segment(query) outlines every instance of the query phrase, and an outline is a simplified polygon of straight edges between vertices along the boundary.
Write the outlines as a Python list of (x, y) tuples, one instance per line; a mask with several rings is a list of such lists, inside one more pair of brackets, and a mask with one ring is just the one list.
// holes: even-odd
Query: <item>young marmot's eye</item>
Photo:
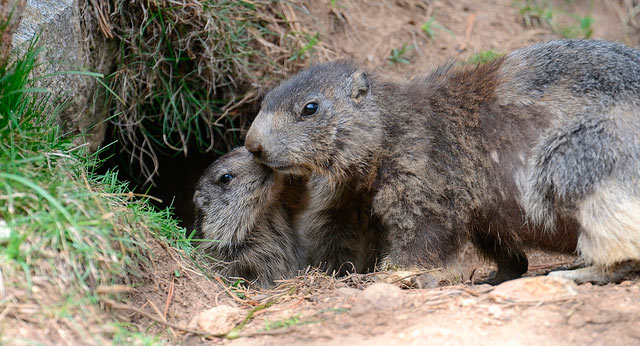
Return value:
[(301, 114), (302, 117), (309, 117), (313, 115), (317, 112), (318, 108), (318, 104), (315, 102), (308, 102), (303, 108)]
[(220, 176), (219, 181), (221, 183), (226, 184), (230, 182), (233, 178), (234, 177), (230, 174), (224, 174)]

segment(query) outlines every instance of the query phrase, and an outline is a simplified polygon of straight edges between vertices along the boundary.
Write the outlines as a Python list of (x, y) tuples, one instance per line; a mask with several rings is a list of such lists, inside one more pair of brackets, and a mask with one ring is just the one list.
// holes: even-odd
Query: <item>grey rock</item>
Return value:
[(400, 307), (404, 304), (404, 292), (398, 287), (394, 285), (386, 283), (376, 283), (363, 290), (356, 299), (351, 310), (352, 315), (362, 315), (370, 312), (390, 310)]
[(493, 291), (489, 293), (488, 297), (497, 302), (545, 302), (563, 300), (574, 298), (577, 294), (577, 285), (571, 280), (561, 278), (546, 276), (531, 277), (522, 278), (505, 282), (495, 287)]
[(347, 297), (353, 297), (358, 295), (361, 291), (361, 290), (355, 288), (349, 287), (340, 287), (342, 288), (338, 288), (337, 291), (340, 295)]
[(214, 335), (223, 335), (230, 332), (235, 326), (243, 320), (246, 314), (242, 309), (225, 305), (221, 305), (202, 312), (201, 312), (193, 318), (189, 324), (189, 328), (201, 330)]
[[(79, 0), (28, 0), (19, 25), (12, 39), (12, 49), (18, 53), (24, 52), (33, 38), (39, 34), (38, 44), (41, 48), (39, 58), (42, 63), (34, 73), (39, 76), (44, 76), (62, 72), (77, 71), (87, 71), (107, 73), (110, 67), (101, 62), (110, 60), (105, 53), (110, 50), (107, 40), (101, 40), (99, 48), (95, 46), (97, 42), (88, 42), (97, 32), (97, 27), (83, 27), (81, 8), (85, 4)], [(105, 114), (96, 110), (94, 100), (97, 83), (94, 77), (77, 74), (61, 74), (39, 80), (35, 86), (48, 88), (51, 92), (52, 99), (59, 103), (66, 102), (59, 116), (58, 122), (65, 132), (80, 133), (84, 132), (88, 135), (84, 138), (94, 151), (104, 138), (105, 125), (100, 123)], [(93, 45), (94, 57), (89, 45)]]

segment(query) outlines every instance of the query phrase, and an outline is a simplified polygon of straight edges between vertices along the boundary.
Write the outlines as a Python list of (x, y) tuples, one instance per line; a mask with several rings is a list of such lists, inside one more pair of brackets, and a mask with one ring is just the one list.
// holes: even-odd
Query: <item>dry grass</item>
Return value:
[(119, 45), (115, 71), (107, 80), (112, 91), (109, 106), (114, 117), (112, 121), (122, 146), (129, 154), (131, 168), (148, 184), (158, 172), (158, 156), (179, 153), (187, 156), (189, 150), (214, 151), (220, 154), (239, 144), (240, 131), (246, 128), (251, 119), (242, 107), (252, 104), (259, 98), (261, 88), (280, 79), (303, 66), (321, 45), (314, 33), (309, 32), (298, 23), (296, 13), (304, 10), (287, 2), (259, 1), (210, 1), (194, 0), (132, 1), (116, 0), (108, 1), (88, 0), (86, 21), (94, 21), (107, 39), (117, 40)]

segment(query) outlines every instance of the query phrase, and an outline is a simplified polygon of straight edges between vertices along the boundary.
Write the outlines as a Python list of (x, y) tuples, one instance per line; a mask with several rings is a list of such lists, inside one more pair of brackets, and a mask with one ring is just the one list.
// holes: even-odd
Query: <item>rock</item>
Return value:
[(356, 299), (350, 312), (355, 315), (361, 315), (374, 310), (389, 310), (400, 307), (404, 304), (404, 292), (398, 287), (394, 285), (386, 283), (377, 283), (368, 287), (359, 294)]
[(4, 243), (8, 241), (11, 235), (11, 230), (8, 226), (8, 225), (4, 219), (0, 219), (0, 244)]
[(569, 299), (577, 295), (577, 286), (572, 280), (556, 277), (542, 276), (517, 279), (505, 282), (495, 287), (495, 289), (488, 294), (489, 299), (499, 302), (540, 302), (562, 300)]
[(416, 289), (433, 288), (438, 287), (439, 280), (433, 275), (429, 273), (423, 273), (411, 271), (393, 271), (388, 273), (382, 273), (378, 274), (377, 279), (379, 281), (385, 283), (397, 285), (404, 288), (418, 288)]
[(619, 311), (603, 309), (593, 306), (586, 305), (581, 307), (570, 316), (568, 320), (568, 324), (575, 328), (581, 328), (587, 324), (594, 324), (601, 325), (614, 323), (633, 320), (636, 316)]
[(204, 331), (216, 335), (223, 335), (228, 333), (239, 323), (245, 318), (245, 312), (241, 309), (225, 305), (220, 305), (220, 306), (204, 311), (197, 315), (189, 324), (190, 328)]
[(569, 317), (569, 318), (567, 322), (569, 325), (575, 328), (581, 328), (585, 326), (587, 322), (586, 317), (581, 314), (574, 314)]
[(26, 4), (26, 0), (0, 0), (0, 23), (2, 23), (0, 30), (0, 64), (6, 63), (10, 55), (12, 39), (13, 34), (16, 30), (22, 16), (22, 13)]
[(494, 318), (498, 318), (502, 317), (503, 313), (503, 311), (500, 307), (495, 305), (490, 305), (487, 311), (489, 315), (490, 316)]
[(462, 299), (460, 302), (460, 306), (465, 307), (469, 306), (473, 306), (477, 304), (477, 300), (472, 298), (465, 298), (467, 299)]
[[(42, 49), (38, 57), (41, 63), (34, 72), (38, 76), (50, 75), (56, 73), (74, 71), (89, 71), (107, 74), (113, 67), (114, 60), (112, 56), (114, 49), (110, 42), (100, 35), (96, 25), (82, 20), (83, 15), (89, 18), (94, 14), (83, 14), (81, 4), (87, 4), (78, 0), (28, 0), (18, 27), (12, 38), (12, 50), (19, 52), (24, 52), (35, 35), (40, 35), (37, 44)], [(64, 131), (75, 133), (84, 132), (88, 135), (84, 140), (88, 141), (90, 150), (95, 151), (103, 139), (106, 128), (104, 124), (105, 113), (101, 108), (100, 102), (93, 102), (97, 84), (94, 77), (77, 74), (59, 74), (39, 80), (34, 86), (48, 88), (51, 92), (51, 99), (60, 102), (66, 102), (59, 115), (58, 123), (62, 126)]]
[(340, 287), (342, 288), (338, 288), (337, 291), (340, 295), (347, 297), (354, 297), (358, 295), (361, 291), (361, 290), (355, 288), (349, 287)]

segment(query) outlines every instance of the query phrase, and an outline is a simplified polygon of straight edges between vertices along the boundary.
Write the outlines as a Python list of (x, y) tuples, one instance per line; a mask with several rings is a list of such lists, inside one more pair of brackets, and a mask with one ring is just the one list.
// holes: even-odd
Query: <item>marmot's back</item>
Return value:
[(498, 73), (501, 82), (496, 91), (501, 103), (506, 104), (524, 105), (539, 104), (547, 107), (553, 114), (572, 115), (586, 107), (607, 107), (619, 102), (635, 101), (640, 95), (640, 51), (614, 42), (587, 40), (561, 40), (537, 44), (514, 51), (507, 55)]
[(326, 63), (298, 74), (266, 95), (262, 108), (248, 132), (245, 144), (260, 162), (284, 174), (320, 173), (328, 177), (328, 191), (335, 191), (314, 214), (326, 222), (309, 224), (326, 235), (318, 245), (342, 244), (343, 220), (325, 216), (330, 207), (339, 203), (345, 194), (362, 196), (380, 223), (389, 245), (382, 262), (394, 266), (424, 265), (430, 267), (445, 265), (459, 247), (463, 236), (470, 236), (480, 251), (499, 265), (494, 283), (521, 276), (529, 268), (518, 228), (545, 228), (562, 232), (580, 229), (578, 249), (590, 267), (584, 271), (561, 274), (579, 281), (611, 282), (629, 268), (617, 264), (640, 259), (640, 178), (640, 125), (640, 52), (613, 42), (569, 40), (543, 43), (520, 49), (492, 62), (475, 66), (446, 65), (427, 76), (400, 83), (344, 62)]

